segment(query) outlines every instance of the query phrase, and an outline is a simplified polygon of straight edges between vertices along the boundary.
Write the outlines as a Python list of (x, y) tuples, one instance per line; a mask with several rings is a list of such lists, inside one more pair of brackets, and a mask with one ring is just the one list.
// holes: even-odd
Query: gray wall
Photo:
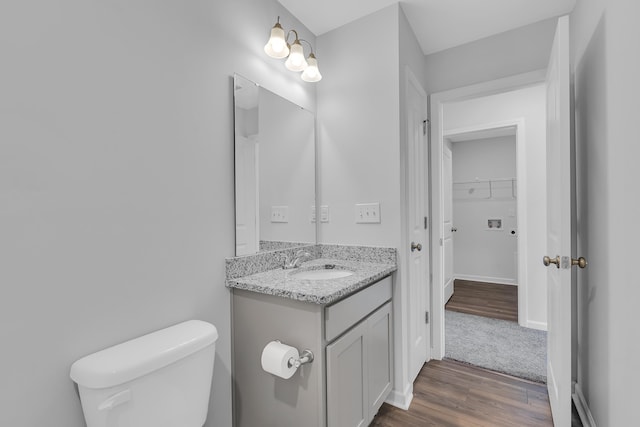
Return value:
[[(492, 182), (493, 195), (489, 191), (489, 183), (485, 181), (479, 185), (475, 184), (455, 185), (461, 182), (469, 183), (477, 179), (484, 180), (511, 178), (516, 178), (516, 135), (452, 143), (452, 176), (454, 184), (453, 197), (453, 223), (457, 230), (454, 234), (454, 277), (472, 280), (518, 285), (517, 270), (517, 237), (510, 234), (510, 229), (516, 229), (517, 225), (516, 217), (517, 207), (516, 198), (511, 198), (512, 182)], [(503, 229), (499, 231), (488, 230), (487, 223), (488, 218), (501, 218)], [(470, 189), (475, 189), (475, 194), (469, 194)]]
[[(224, 258), (234, 254), (232, 76), (235, 71), (306, 107), (315, 108), (315, 86), (300, 81), (298, 75), (284, 69), (282, 62), (266, 57), (262, 49), (278, 14), (285, 28), (302, 28), (275, 0), (84, 2), (71, 0), (26, 2), (9, 0), (0, 7), (0, 50), (2, 57), (0, 90), (0, 339), (2, 343), (0, 402), (0, 426), (84, 426), (80, 403), (68, 374), (71, 362), (87, 354), (140, 335), (194, 317), (214, 323), (220, 334), (216, 354), (213, 391), (207, 426), (231, 426), (230, 295), (224, 284)], [(301, 36), (313, 42), (313, 36), (303, 29)]]
[(557, 19), (552, 18), (463, 45), (431, 54), (426, 56), (426, 88), (429, 93), (433, 93), (497, 79), (527, 72), (546, 68)]
[(637, 129), (640, 62), (638, 53), (640, 3), (621, 0), (582, 0), (571, 14), (572, 35), (571, 40), (574, 77), (576, 148), (578, 162), (577, 196), (578, 255), (584, 256), (590, 261), (586, 269), (577, 273), (578, 317), (577, 378), (598, 427), (631, 425), (637, 419), (638, 385), (640, 378), (637, 362), (640, 358), (640, 343), (637, 324), (637, 310), (640, 293), (637, 275), (637, 243), (640, 239), (640, 229), (635, 225), (640, 214), (637, 185), (640, 181), (640, 170), (636, 164), (640, 154)]
[[(424, 57), (399, 4), (394, 4), (318, 37), (318, 49), (322, 54), (322, 71), (324, 78), (318, 85), (319, 177), (318, 191), (321, 204), (330, 206), (330, 222), (321, 224), (319, 230), (319, 243), (332, 243), (380, 246), (402, 248), (403, 232), (402, 192), (404, 183), (403, 152), (406, 139), (404, 105), (405, 67), (409, 66), (422, 84), (424, 73)], [(393, 399), (407, 390), (406, 345), (401, 332), (406, 324), (407, 308), (404, 299), (408, 291), (404, 273), (406, 264), (401, 258), (399, 271), (395, 275), (394, 301), (395, 353), (395, 379)], [(355, 224), (355, 203), (380, 202), (381, 224)]]
[[(398, 5), (393, 5), (324, 34), (318, 37), (318, 51), (323, 53), (323, 79), (318, 85), (319, 184), (319, 199), (321, 204), (330, 206), (330, 222), (321, 224), (319, 230), (319, 243), (331, 243), (396, 247), (399, 239), (400, 203), (399, 192), (399, 116), (398, 71)], [(355, 203), (380, 202), (381, 224), (355, 224)]]

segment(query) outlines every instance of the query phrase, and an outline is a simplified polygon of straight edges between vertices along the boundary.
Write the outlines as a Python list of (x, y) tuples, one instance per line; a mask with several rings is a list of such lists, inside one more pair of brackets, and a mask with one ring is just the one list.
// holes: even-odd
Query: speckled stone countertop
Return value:
[[(227, 287), (240, 289), (307, 302), (324, 305), (332, 303), (388, 275), (397, 270), (396, 264), (366, 262), (326, 258), (321, 258), (305, 262), (299, 268), (287, 270), (281, 268), (227, 280)], [(323, 269), (326, 264), (335, 265), (335, 269), (342, 269), (352, 271), (352, 275), (342, 278), (319, 280), (308, 280), (296, 278), (294, 272), (317, 269)]]

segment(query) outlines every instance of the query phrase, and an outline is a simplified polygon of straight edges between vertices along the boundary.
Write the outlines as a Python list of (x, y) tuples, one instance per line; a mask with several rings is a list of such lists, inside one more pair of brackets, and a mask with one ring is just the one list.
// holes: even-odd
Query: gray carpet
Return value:
[(521, 327), (515, 322), (494, 319), (445, 310), (445, 357), (496, 371), (542, 383), (546, 382), (546, 346), (547, 332)]

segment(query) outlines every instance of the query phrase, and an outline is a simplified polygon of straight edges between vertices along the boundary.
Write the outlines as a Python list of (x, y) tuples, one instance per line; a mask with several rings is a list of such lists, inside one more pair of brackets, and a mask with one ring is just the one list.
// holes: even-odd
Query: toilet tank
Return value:
[(214, 325), (198, 320), (190, 320), (114, 346), (79, 359), (71, 366), (70, 378), (77, 383), (87, 427), (202, 427), (207, 416), (215, 354), (215, 343), (219, 335)]

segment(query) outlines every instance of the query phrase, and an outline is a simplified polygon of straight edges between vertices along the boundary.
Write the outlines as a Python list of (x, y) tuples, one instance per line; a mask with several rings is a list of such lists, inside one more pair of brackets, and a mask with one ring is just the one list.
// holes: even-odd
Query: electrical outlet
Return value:
[(355, 205), (355, 223), (381, 223), (380, 212), (380, 205), (377, 201), (376, 203), (372, 203), (358, 204)]
[(317, 222), (316, 221), (316, 206), (312, 204), (311, 209), (310, 222), (313, 223)]
[(289, 219), (288, 210), (288, 206), (271, 206), (271, 223), (288, 223)]
[(323, 223), (328, 223), (330, 220), (329, 212), (329, 208), (328, 205), (321, 205), (320, 210), (320, 221)]

